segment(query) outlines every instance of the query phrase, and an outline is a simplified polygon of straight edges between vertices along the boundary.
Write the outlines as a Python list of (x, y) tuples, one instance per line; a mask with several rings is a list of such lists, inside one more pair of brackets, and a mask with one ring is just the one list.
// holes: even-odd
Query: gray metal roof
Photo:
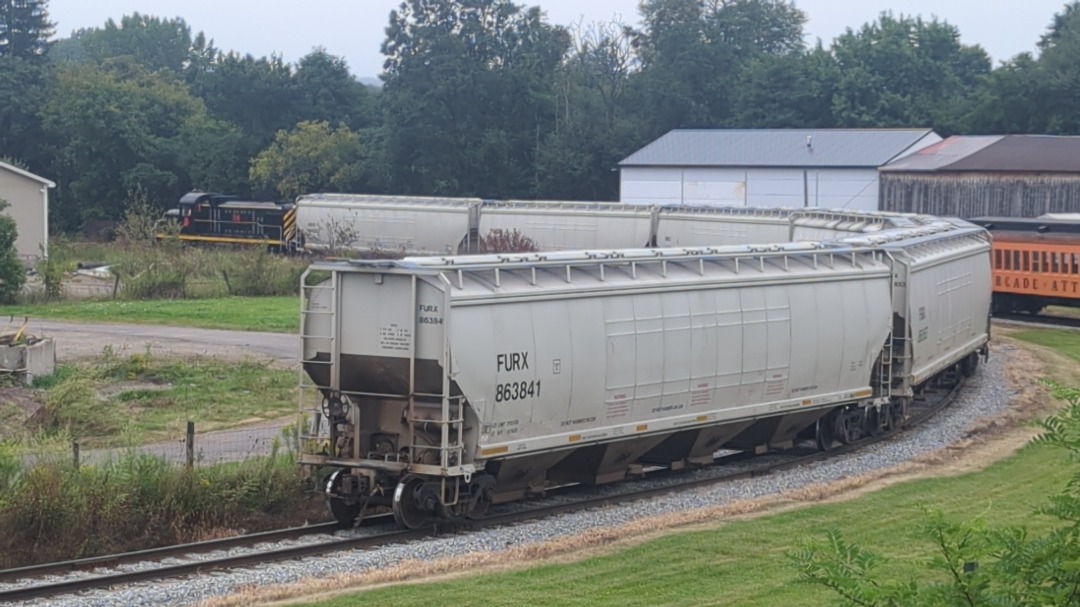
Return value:
[(810, 167), (881, 167), (925, 138), (936, 135), (929, 129), (764, 129), (760, 130), (673, 130), (622, 161), (619, 166)]
[(886, 172), (1038, 172), (1080, 173), (1080, 136), (1006, 135), (993, 137), (955, 136), (882, 168)]

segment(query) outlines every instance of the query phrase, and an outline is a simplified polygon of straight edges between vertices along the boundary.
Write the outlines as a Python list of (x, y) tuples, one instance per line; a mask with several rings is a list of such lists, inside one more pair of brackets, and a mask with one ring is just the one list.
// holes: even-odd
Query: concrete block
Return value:
[(18, 380), (28, 385), (36, 378), (50, 375), (55, 372), (56, 362), (55, 342), (50, 338), (34, 340), (26, 344), (12, 345), (0, 345), (0, 374), (14, 374)]

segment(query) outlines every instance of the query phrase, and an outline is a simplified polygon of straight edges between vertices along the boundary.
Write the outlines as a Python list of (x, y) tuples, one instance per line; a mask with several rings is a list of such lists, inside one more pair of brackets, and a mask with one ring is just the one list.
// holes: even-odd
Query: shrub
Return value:
[(0, 198), (0, 303), (12, 303), (21, 291), (26, 279), (26, 269), (18, 258), (15, 243), (17, 239), (17, 227), (13, 218), (3, 212), (9, 204), (4, 200)]
[(41, 429), (51, 432), (66, 432), (77, 438), (109, 436), (117, 433), (123, 428), (124, 420), (118, 409), (100, 399), (94, 379), (83, 374), (75, 373), (61, 380), (49, 391), (40, 420)]
[(37, 271), (43, 282), (45, 300), (56, 300), (64, 298), (64, 285), (66, 281), (68, 272), (72, 271), (71, 250), (62, 240), (57, 239), (53, 242), (48, 257), (44, 256), (44, 248), (42, 252), (42, 260), (37, 265)]
[(479, 250), (483, 253), (516, 253), (537, 252), (539, 248), (536, 242), (516, 229), (510, 230), (494, 229), (481, 239)]
[(0, 449), (0, 527), (6, 531), (0, 539), (0, 567), (7, 568), (195, 541), (239, 531), (254, 531), (305, 522), (322, 510), (319, 503), (306, 501), (292, 455), (275, 453), (271, 456), (239, 463), (189, 469), (172, 464), (160, 457), (128, 451), (105, 463), (72, 468), (69, 455), (42, 456), (33, 466), (15, 468)]
[(223, 270), (227, 279), (230, 294), (240, 296), (261, 296), (294, 295), (298, 293), (301, 276), (306, 268), (306, 263), (271, 253), (265, 249), (234, 252), (224, 260)]

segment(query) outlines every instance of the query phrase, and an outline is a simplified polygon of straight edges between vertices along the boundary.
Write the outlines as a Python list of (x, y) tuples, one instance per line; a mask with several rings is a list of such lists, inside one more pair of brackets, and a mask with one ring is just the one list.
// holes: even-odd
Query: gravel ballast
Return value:
[[(890, 468), (944, 448), (968, 436), (968, 430), (974, 421), (998, 416), (1005, 411), (1014, 395), (1004, 373), (1014, 347), (998, 342), (989, 361), (981, 367), (953, 404), (921, 427), (847, 455), (751, 479), (720, 483), (709, 488), (687, 490), (648, 500), (545, 518), (539, 521), (363, 551), (352, 551), (199, 576), (194, 578), (134, 585), (109, 591), (94, 591), (75, 596), (56, 597), (19, 604), (70, 607), (150, 606), (165, 607), (192, 605), (209, 598), (227, 595), (242, 589), (298, 582), (306, 578), (320, 578), (346, 573), (357, 573), (383, 568), (409, 560), (434, 560), (480, 552), (494, 552), (576, 536), (590, 530), (615, 527), (649, 517), (728, 505), (744, 500), (762, 498)], [(264, 551), (285, 544), (263, 546)], [(0, 583), (0, 589), (16, 586)], [(318, 541), (326, 536), (301, 540)]]

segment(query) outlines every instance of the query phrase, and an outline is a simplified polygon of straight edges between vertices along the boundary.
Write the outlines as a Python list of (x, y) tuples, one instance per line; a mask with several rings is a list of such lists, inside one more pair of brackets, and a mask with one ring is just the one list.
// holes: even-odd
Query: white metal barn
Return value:
[(620, 162), (621, 201), (628, 204), (647, 205), (735, 206), (801, 208), (806, 207), (875, 211), (879, 208), (878, 168), (943, 140), (930, 129), (778, 129), (774, 130), (673, 130)]

